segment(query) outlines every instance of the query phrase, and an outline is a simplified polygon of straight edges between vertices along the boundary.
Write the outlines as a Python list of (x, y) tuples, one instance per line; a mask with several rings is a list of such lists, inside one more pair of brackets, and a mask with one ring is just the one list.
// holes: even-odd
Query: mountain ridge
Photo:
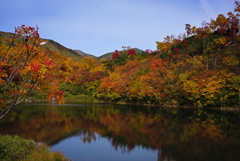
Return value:
[[(58, 52), (62, 54), (64, 56), (72, 58), (75, 61), (80, 61), (84, 56), (73, 50), (64, 46), (61, 44), (55, 41), (50, 39), (40, 38), (43, 42), (47, 42), (41, 45), (47, 48), (52, 51)], [(15, 33), (0, 31), (0, 43), (7, 43), (4, 40), (4, 38), (12, 38), (12, 37)]]
[[(102, 56), (95, 56), (95, 55), (84, 52), (82, 50), (78, 49), (71, 49), (51, 39), (40, 38), (46, 43), (42, 45), (46, 47), (52, 51), (60, 52), (63, 55), (71, 58), (75, 61), (79, 61), (84, 57), (90, 57), (95, 58), (99, 60), (103, 58), (107, 59), (111, 58), (112, 54), (116, 51), (106, 53), (101, 55)], [(2, 38), (11, 38), (15, 33), (8, 32), (2, 31), (0, 31), (0, 43), (3, 43), (4, 39), (3, 41)], [(136, 53), (143, 52), (143, 50), (136, 48), (132, 48)]]

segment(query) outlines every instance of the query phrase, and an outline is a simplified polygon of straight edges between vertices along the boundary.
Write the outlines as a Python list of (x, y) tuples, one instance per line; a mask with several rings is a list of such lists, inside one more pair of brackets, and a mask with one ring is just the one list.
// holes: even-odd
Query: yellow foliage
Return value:
[(237, 57), (234, 55), (230, 55), (228, 56), (223, 59), (223, 64), (224, 62), (225, 66), (230, 67), (239, 66), (240, 64), (240, 62), (239, 62)]
[(211, 20), (210, 24), (213, 28), (214, 30), (217, 26), (217, 24), (215, 20)]
[(220, 26), (221, 27), (223, 27), (227, 25), (228, 20), (223, 14), (219, 14), (216, 20), (216, 24)]
[(187, 80), (188, 76), (188, 74), (186, 73), (184, 74), (180, 74), (179, 77), (181, 82), (183, 82)]
[(169, 42), (158, 42), (157, 40), (156, 45), (157, 43), (157, 49), (163, 52), (165, 52), (169, 50), (171, 46), (171, 43)]
[(42, 65), (41, 69), (38, 71), (41, 75), (44, 75), (47, 71), (47, 69), (45, 65)]
[(80, 64), (81, 68), (83, 68), (85, 70), (90, 70), (94, 68), (98, 63), (98, 60), (94, 58), (90, 57), (85, 57), (81, 60)]
[(139, 99), (144, 99), (142, 98), (147, 97), (154, 96), (154, 91), (153, 87), (149, 86), (144, 83), (140, 81), (135, 81), (137, 82), (133, 82), (135, 83), (131, 85), (128, 92), (130, 96), (131, 97), (135, 97)]
[(202, 91), (202, 95), (206, 97), (207, 98), (211, 98), (215, 97), (215, 94), (219, 92), (220, 89), (224, 86), (223, 83), (225, 83), (221, 80), (213, 80), (209, 82), (205, 85), (205, 87)]
[(143, 59), (140, 61), (142, 63), (147, 61), (149, 59), (147, 58)]
[(84, 85), (87, 89), (89, 91), (96, 89), (96, 85), (97, 87), (100, 83), (101, 82), (97, 80), (92, 82), (86, 83)]
[(212, 31), (210, 27), (207, 27), (205, 30), (206, 33), (208, 34), (212, 33)]
[(117, 81), (121, 79), (121, 77), (119, 73), (111, 73), (110, 75), (110, 79), (113, 81)]
[(95, 67), (91, 70), (89, 71), (93, 73), (98, 72), (105, 72), (106, 71), (106, 67), (102, 62), (101, 64)]
[(226, 42), (226, 38), (224, 37), (219, 37), (221, 38), (214, 39), (214, 42), (217, 44), (224, 45)]
[(208, 76), (204, 83), (205, 84), (203, 89), (201, 91), (201, 95), (209, 99), (219, 99), (215, 95), (219, 93), (222, 88), (227, 87), (227, 81), (232, 81), (233, 77), (233, 75), (235, 74), (224, 71), (221, 71), (211, 76)]
[(197, 82), (190, 80), (186, 80), (188, 81), (183, 82), (183, 88), (185, 91), (186, 92), (191, 94), (189, 97), (190, 100), (192, 100), (196, 99), (200, 97), (200, 90), (199, 86)]

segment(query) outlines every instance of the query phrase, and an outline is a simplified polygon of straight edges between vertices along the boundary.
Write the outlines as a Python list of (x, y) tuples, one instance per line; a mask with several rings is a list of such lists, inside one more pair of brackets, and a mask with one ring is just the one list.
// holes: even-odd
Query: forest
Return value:
[(239, 28), (240, 2), (235, 1), (235, 8), (233, 12), (229, 12), (227, 15), (219, 14), (218, 17), (210, 22), (203, 22), (200, 28), (187, 23), (185, 27), (186, 33), (176, 36), (171, 35), (165, 37), (163, 42), (156, 42), (157, 51), (137, 51), (129, 47), (123, 46), (121, 51), (115, 51), (108, 60), (104, 58), (100, 60), (90, 57), (84, 57), (80, 59), (73, 59), (68, 55), (64, 55), (62, 51), (53, 50), (48, 41), (40, 38), (38, 31), (38, 27), (33, 27), (22, 25), (15, 29), (15, 34), (5, 34), (5, 36), (0, 38), (0, 119), (6, 115), (16, 105), (28, 99), (46, 99), (50, 102), (54, 97), (60, 104), (65, 101), (82, 99), (84, 100), (101, 101), (115, 103), (124, 103), (145, 104), (167, 106), (174, 106), (178, 107), (182, 106), (209, 107), (240, 107), (240, 36)]

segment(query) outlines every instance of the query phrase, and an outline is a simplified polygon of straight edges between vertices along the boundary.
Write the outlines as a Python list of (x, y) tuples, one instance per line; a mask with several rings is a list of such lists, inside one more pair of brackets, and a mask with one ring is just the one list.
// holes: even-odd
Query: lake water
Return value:
[(240, 111), (227, 111), (204, 109), (162, 108), (158, 107), (137, 106), (104, 104), (67, 104), (59, 105), (55, 103), (29, 103), (18, 106), (6, 117), (0, 121), (0, 134), (16, 134), (26, 139), (31, 139), (37, 142), (45, 142), (50, 146), (52, 151), (60, 151), (66, 156), (74, 161), (166, 161), (240, 161)]

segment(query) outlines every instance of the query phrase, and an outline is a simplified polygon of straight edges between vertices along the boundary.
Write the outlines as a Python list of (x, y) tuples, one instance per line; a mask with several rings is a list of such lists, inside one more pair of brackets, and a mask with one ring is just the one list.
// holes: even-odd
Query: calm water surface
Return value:
[(98, 104), (66, 104), (60, 105), (53, 103), (30, 103), (18, 106), (6, 117), (0, 121), (0, 134), (16, 134), (26, 139), (31, 139), (37, 142), (45, 142), (50, 146), (52, 151), (60, 151), (66, 156), (74, 161), (162, 161), (166, 160), (179, 161), (215, 161), (240, 161), (240, 112), (236, 111), (229, 111), (194, 109), (179, 109), (122, 105)]

